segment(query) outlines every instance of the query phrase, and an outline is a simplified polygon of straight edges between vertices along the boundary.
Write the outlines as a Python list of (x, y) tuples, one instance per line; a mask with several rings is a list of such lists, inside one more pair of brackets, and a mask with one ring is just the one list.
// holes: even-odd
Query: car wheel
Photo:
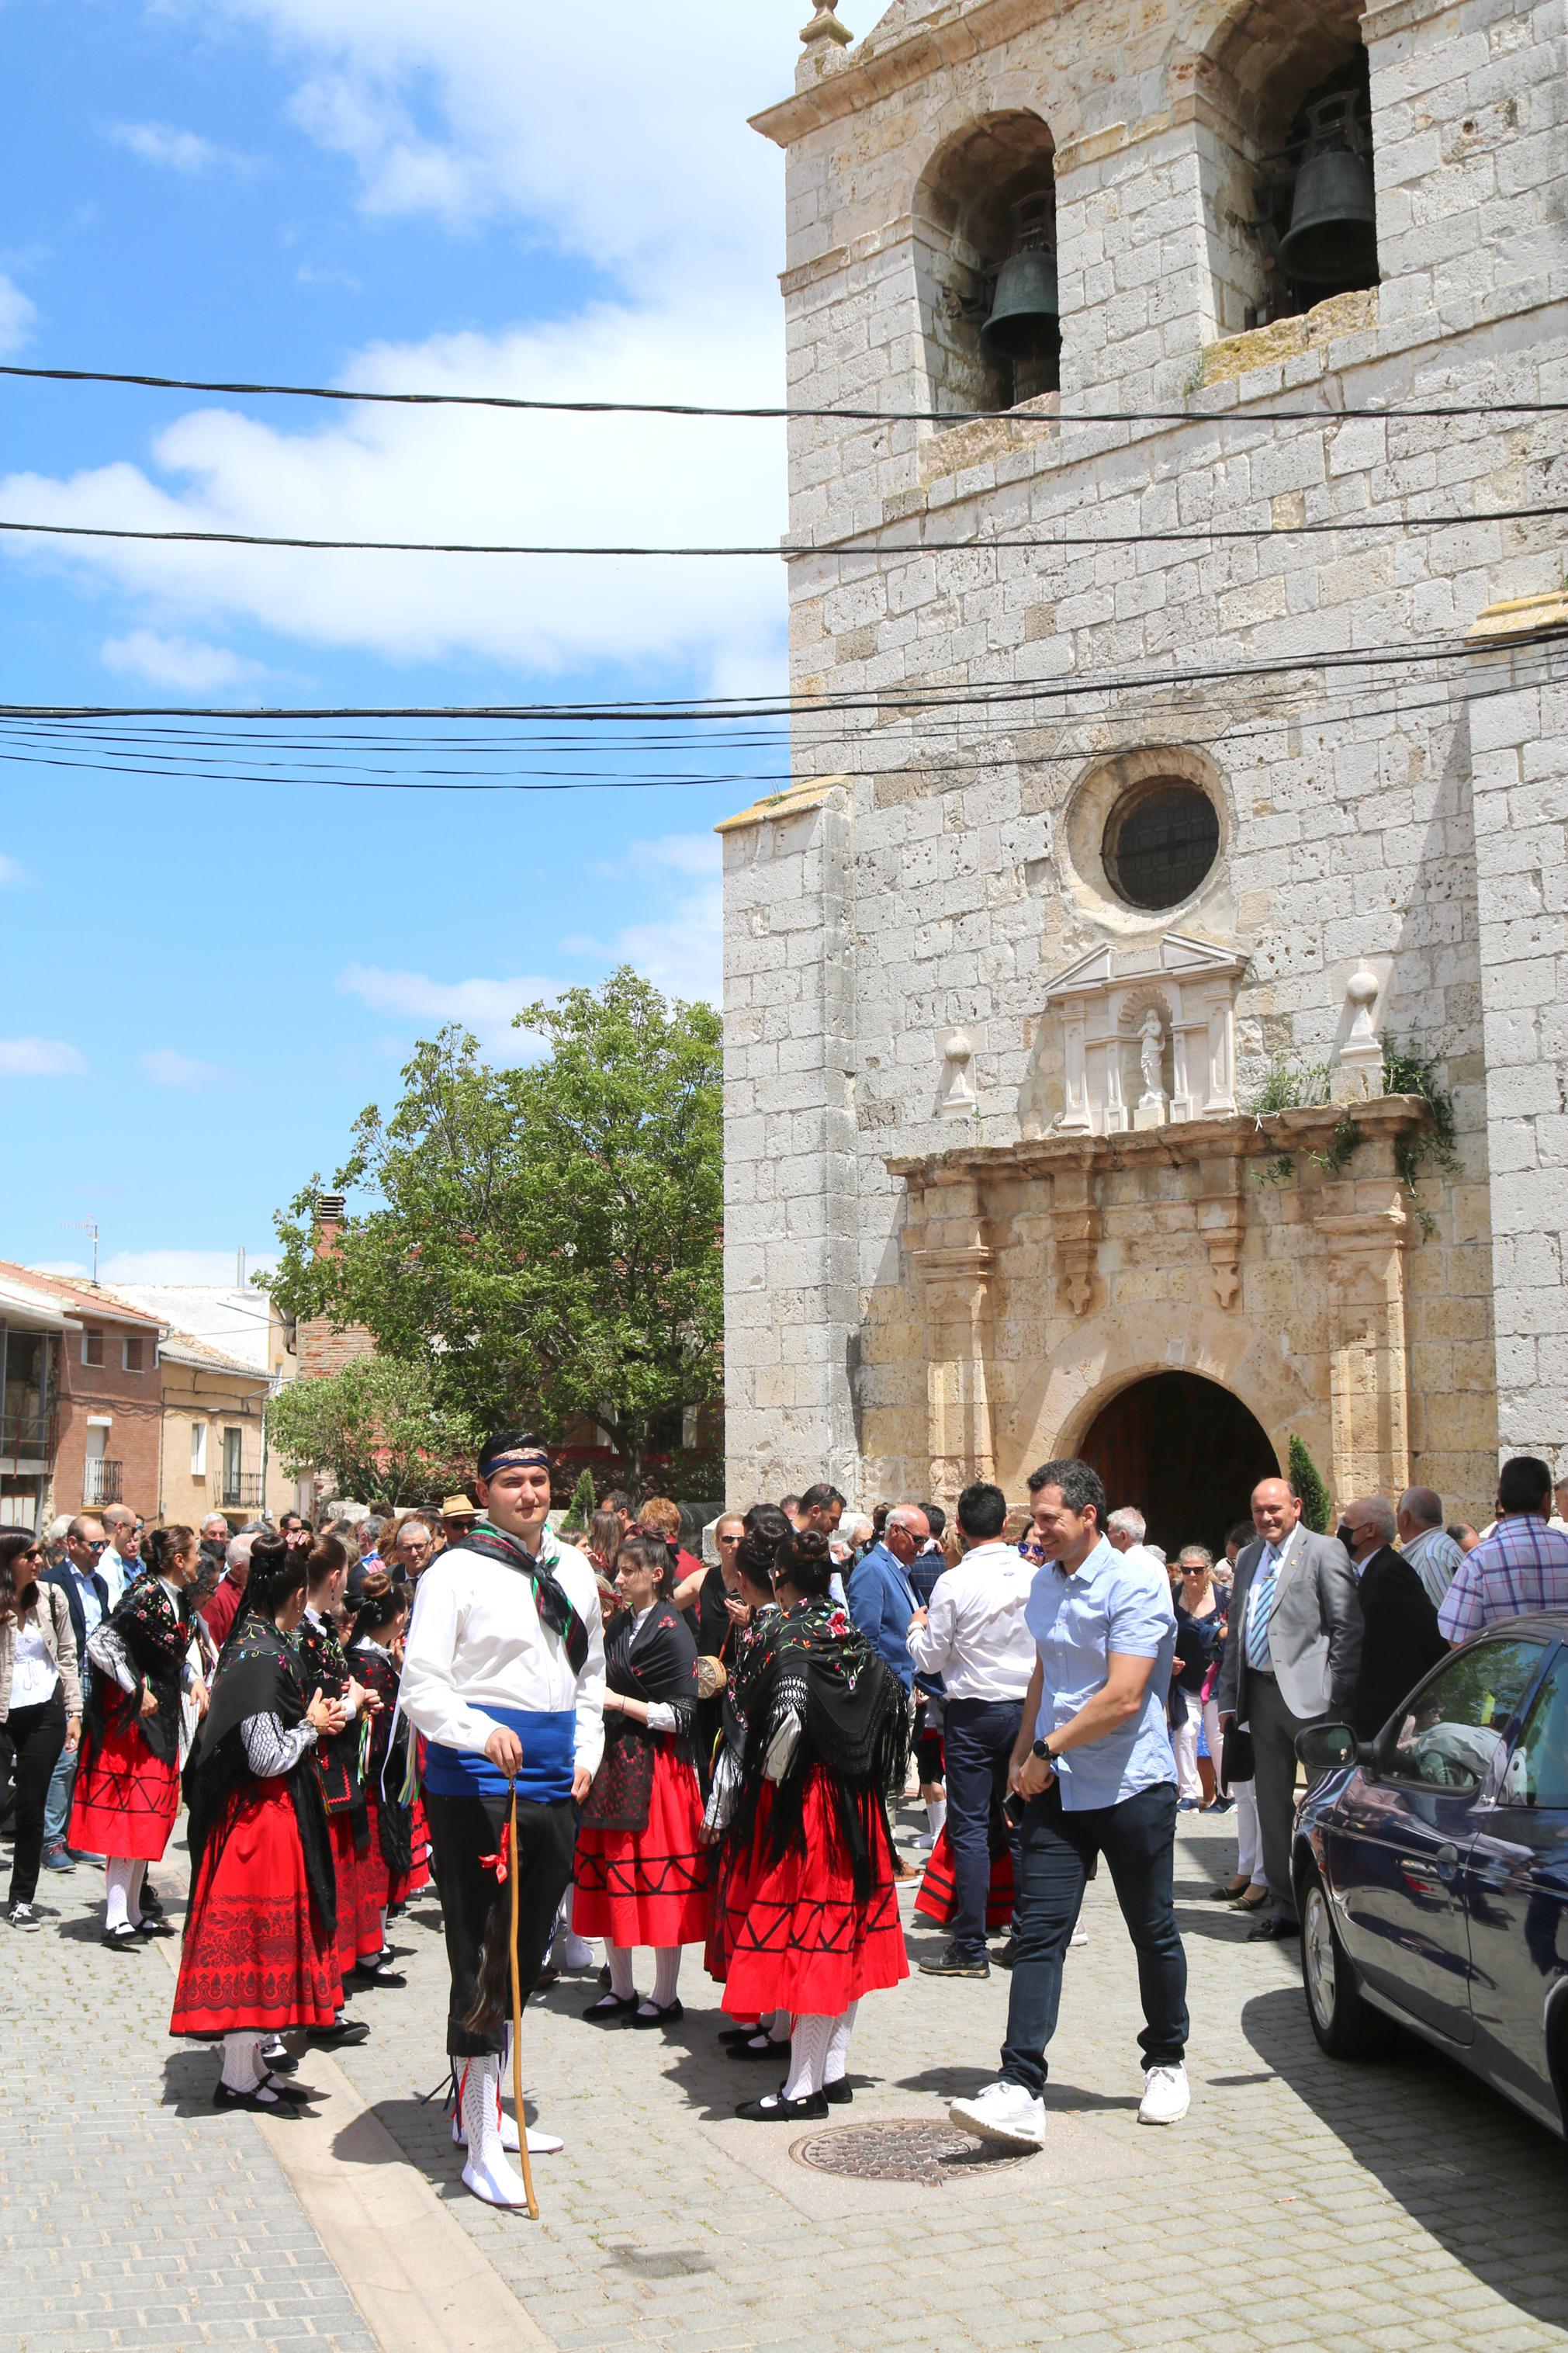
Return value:
[(1375, 2056), (1388, 2049), (1396, 2029), (1365, 2000), (1336, 1929), (1327, 1892), (1320, 1874), (1313, 1869), (1302, 1891), (1300, 1947), (1303, 1978), (1310, 2019), (1316, 2040), (1325, 2052), (1337, 2059), (1356, 2060)]

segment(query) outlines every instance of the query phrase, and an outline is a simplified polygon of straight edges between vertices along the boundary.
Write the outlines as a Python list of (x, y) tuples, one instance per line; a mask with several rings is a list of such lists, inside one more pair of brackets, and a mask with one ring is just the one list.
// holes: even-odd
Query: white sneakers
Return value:
[(972, 2098), (951, 2102), (949, 2111), (951, 2121), (984, 2140), (1016, 2149), (1032, 2150), (1044, 2147), (1046, 2116), (1044, 2102), (1018, 2084), (1001, 2079), (985, 2086)]
[[(1043, 2147), (1046, 2136), (1045, 2103), (1021, 2085), (1001, 2079), (983, 2088), (974, 2097), (952, 2101), (948, 2113), (952, 2123), (987, 2141), (1023, 2151)], [(1141, 2124), (1171, 2125), (1186, 2116), (1190, 2105), (1190, 2091), (1184, 2063), (1152, 2066), (1145, 2073), (1145, 2088), (1137, 2116)]]
[(1146, 2071), (1144, 2094), (1138, 2112), (1139, 2123), (1150, 2125), (1167, 2125), (1178, 2121), (1187, 2114), (1190, 2105), (1190, 2093), (1184, 2064), (1177, 2063), (1152, 2066)]

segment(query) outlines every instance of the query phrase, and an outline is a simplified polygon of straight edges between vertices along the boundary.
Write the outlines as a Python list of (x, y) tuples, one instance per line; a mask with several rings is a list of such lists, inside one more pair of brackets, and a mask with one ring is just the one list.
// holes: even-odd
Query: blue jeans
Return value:
[(1185, 1957), (1173, 1911), (1173, 1866), (1177, 1793), (1173, 1783), (1163, 1783), (1109, 1807), (1068, 1812), (1063, 1806), (1056, 1782), (1027, 1806), (1021, 1831), (1023, 1868), (1016, 1915), (1016, 1949), (1001, 2074), (1038, 2097), (1047, 2076), (1044, 2052), (1057, 2027), (1064, 1955), (1079, 1912), (1089, 1865), (1096, 1856), (1104, 1856), (1137, 1957), (1145, 2028), (1138, 2038), (1146, 2068), (1182, 2062), (1189, 2030)]
[[(952, 1931), (953, 1946), (970, 1958), (985, 1957), (985, 1914), (991, 1871), (989, 1830), (993, 1805), (1005, 1797), (1008, 1767), (1022, 1719), (1022, 1699), (1007, 1701), (948, 1699), (942, 1741), (948, 1833), (952, 1852), (955, 1907)], [(1019, 1871), (1019, 1844), (1016, 1833), (1012, 1841), (1016, 1880)]]
[(46, 1849), (66, 1845), (78, 1766), (78, 1750), (62, 1750), (53, 1768), (45, 1802), (43, 1828), (43, 1841)]

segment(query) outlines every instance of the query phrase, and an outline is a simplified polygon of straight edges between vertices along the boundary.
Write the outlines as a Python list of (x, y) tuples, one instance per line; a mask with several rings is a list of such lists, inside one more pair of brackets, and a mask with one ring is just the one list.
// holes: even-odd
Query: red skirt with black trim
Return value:
[(178, 1810), (180, 1792), (178, 1765), (154, 1756), (134, 1722), (107, 1731), (77, 1777), (67, 1844), (79, 1852), (154, 1862), (163, 1857)]
[(401, 1903), (432, 1884), (432, 1837), (422, 1798), (416, 1795), (414, 1800), (411, 1831), (412, 1865), (404, 1896), (392, 1898), (395, 1903)]
[(340, 1971), (345, 1977), (360, 1959), (379, 1955), (383, 1946), (379, 1911), (367, 1866), (371, 1858), (356, 1852), (352, 1814), (345, 1810), (329, 1815), (329, 1827), (336, 1882), (337, 1911), (336, 1951)]
[(758, 1879), (766, 1863), (766, 1834), (773, 1794), (773, 1785), (764, 1781), (759, 1796), (752, 1839), (744, 1850), (729, 1841), (721, 1852), (712, 1887), (704, 1961), (708, 1973), (721, 1983), (727, 1977), (731, 1957)]
[(312, 1906), (294, 1807), (287, 1785), (279, 1779), (256, 1785), (239, 1799), (222, 1841), (216, 1832), (202, 1859), (187, 1915), (170, 2032), (208, 2038), (232, 2031), (276, 2032), (288, 2028), (330, 2026), (343, 1997), (335, 1944), (321, 1934)]
[(667, 1947), (705, 1942), (710, 1918), (710, 1852), (701, 1841), (703, 1808), (696, 1767), (662, 1739), (656, 1746), (647, 1827), (637, 1831), (583, 1827), (577, 1837), (572, 1926), (583, 1937), (603, 1936), (618, 1946)]
[(383, 1910), (389, 1911), (405, 1904), (413, 1886), (413, 1871), (394, 1872), (387, 1863), (380, 1843), (380, 1809), (376, 1798), (367, 1792), (366, 1802), (369, 1834), (369, 1852), (360, 1859), (360, 1869), (364, 1888), (378, 1915)]
[[(944, 1823), (930, 1856), (915, 1902), (915, 1909), (942, 1926), (952, 1926), (957, 1909), (952, 1850)], [(990, 1931), (1007, 1926), (1012, 1918), (1016, 1902), (1015, 1877), (1010, 1849), (1005, 1847), (992, 1857), (985, 1908), (985, 1927)]]
[(741, 2018), (782, 2008), (796, 2014), (842, 2015), (851, 2002), (872, 1991), (891, 1987), (909, 1975), (909, 1967), (897, 1896), (891, 1845), (881, 1808), (872, 1812), (873, 1879), (865, 1903), (858, 1900), (827, 1777), (818, 1765), (812, 1769), (802, 1800), (805, 1849), (763, 1863), (731, 1951), (722, 2007)]

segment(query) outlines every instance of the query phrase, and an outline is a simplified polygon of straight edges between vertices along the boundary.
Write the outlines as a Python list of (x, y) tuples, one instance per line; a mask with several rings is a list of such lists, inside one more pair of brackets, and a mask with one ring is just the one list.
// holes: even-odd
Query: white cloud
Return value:
[(203, 176), (217, 169), (245, 173), (254, 168), (252, 160), (198, 133), (161, 122), (121, 123), (111, 124), (108, 134), (111, 141), (152, 165), (188, 177)]
[(18, 861), (0, 852), (0, 887), (14, 886), (28, 882), (32, 879)]
[(266, 676), (265, 666), (200, 640), (142, 628), (106, 640), (100, 651), (105, 667), (116, 673), (146, 679), (153, 683), (193, 693), (214, 692)]
[(86, 1261), (30, 1261), (26, 1271), (54, 1276), (65, 1280), (86, 1280), (90, 1278), (91, 1269)]
[(79, 1050), (68, 1042), (28, 1037), (0, 1040), (0, 1077), (47, 1077), (85, 1075), (89, 1067)]
[(0, 273), (0, 357), (6, 357), (24, 347), (30, 338), (37, 314), (36, 305), (7, 275)]
[[(237, 1269), (237, 1251), (173, 1248), (115, 1251), (105, 1258), (100, 1268), (101, 1280), (110, 1284), (233, 1286)], [(271, 1249), (246, 1254), (247, 1275), (276, 1265), (278, 1253)]]
[(187, 1092), (198, 1092), (216, 1084), (232, 1082), (232, 1074), (222, 1067), (186, 1056), (174, 1050), (166, 1048), (149, 1051), (139, 1058), (141, 1070), (159, 1087)]
[[(632, 842), (620, 859), (595, 871), (608, 878), (643, 882), (647, 888), (626, 900), (626, 912), (646, 902), (650, 912), (615, 931), (606, 941), (581, 935), (561, 941), (564, 953), (598, 957), (612, 965), (630, 964), (668, 994), (688, 1000), (721, 1001), (722, 964), (721, 853), (719, 842), (711, 836), (683, 834)], [(699, 885), (673, 896), (672, 874)]]
[(473, 1032), (489, 1060), (512, 1064), (532, 1059), (542, 1044), (536, 1034), (511, 1028), (512, 1018), (524, 1005), (556, 995), (557, 983), (529, 976), (505, 979), (469, 978), (445, 983), (422, 973), (393, 970), (353, 964), (338, 976), (337, 987), (373, 1010), (405, 1016), (426, 1033), (442, 1025), (454, 1022)]

